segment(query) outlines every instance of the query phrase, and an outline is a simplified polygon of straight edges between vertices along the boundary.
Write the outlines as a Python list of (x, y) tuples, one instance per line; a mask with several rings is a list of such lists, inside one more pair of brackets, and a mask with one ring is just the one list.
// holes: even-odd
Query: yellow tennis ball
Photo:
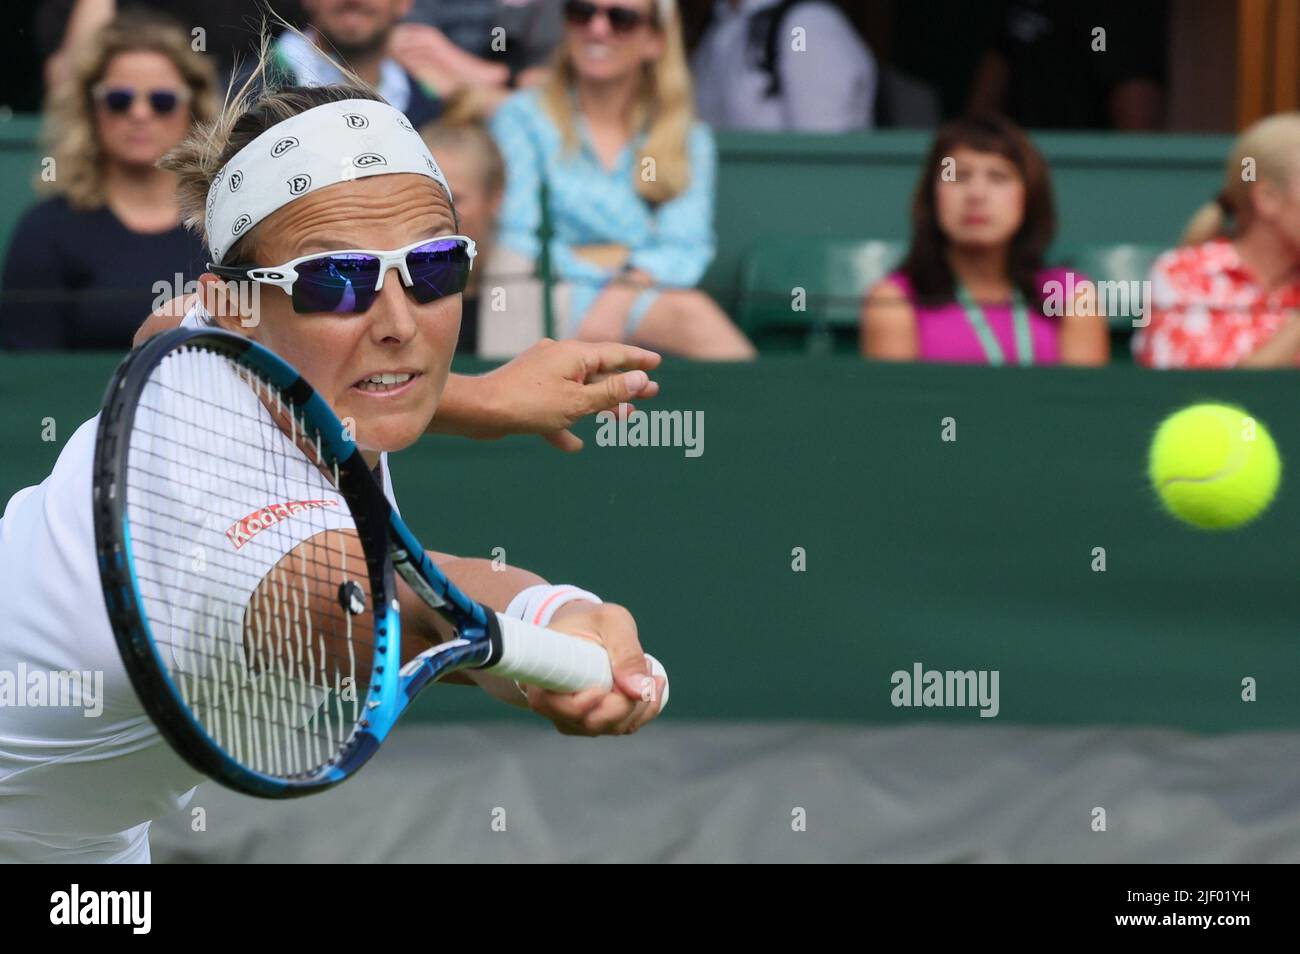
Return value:
[(1231, 529), (1242, 525), (1259, 516), (1272, 502), (1280, 482), (1281, 462), (1274, 442), (1264, 425), (1240, 407), (1208, 403), (1189, 406), (1169, 416), (1159, 426), (1152, 440), (1149, 457), (1149, 476), (1154, 488), (1170, 514), (1201, 529)]

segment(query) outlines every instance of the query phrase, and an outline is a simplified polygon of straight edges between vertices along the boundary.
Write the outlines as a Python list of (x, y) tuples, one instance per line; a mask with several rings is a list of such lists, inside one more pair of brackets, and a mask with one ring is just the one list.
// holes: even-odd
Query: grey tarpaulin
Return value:
[[(540, 729), (499, 724), (403, 727), (357, 777), (325, 795), (285, 802), (262, 802), (205, 783), (188, 811), (153, 825), (154, 862), (928, 861), (932, 862), (1300, 862), (1300, 733), (1267, 732), (1202, 736), (1171, 730), (921, 726), (885, 729), (810, 723), (663, 723), (628, 738), (572, 739)], [(1106, 832), (1092, 831), (1094, 808), (1106, 810)], [(194, 806), (204, 808), (206, 831), (192, 831)], [(806, 811), (806, 831), (792, 830), (797, 808)]]

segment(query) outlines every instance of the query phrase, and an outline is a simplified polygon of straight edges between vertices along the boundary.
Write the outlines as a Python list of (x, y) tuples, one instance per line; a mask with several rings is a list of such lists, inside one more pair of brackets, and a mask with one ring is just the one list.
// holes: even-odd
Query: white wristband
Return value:
[(599, 597), (590, 592), (571, 585), (559, 585), (540, 584), (528, 587), (516, 594), (505, 611), (505, 615), (543, 627), (548, 625), (556, 612), (563, 606), (570, 602), (583, 601), (599, 604), (603, 602)]

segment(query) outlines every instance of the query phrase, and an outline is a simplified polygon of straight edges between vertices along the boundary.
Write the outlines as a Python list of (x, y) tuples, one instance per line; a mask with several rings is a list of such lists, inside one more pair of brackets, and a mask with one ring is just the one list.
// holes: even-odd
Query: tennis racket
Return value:
[[(122, 660), (144, 708), (169, 744), (194, 768), (234, 790), (272, 799), (319, 793), (356, 773), (378, 749), (414, 696), (436, 679), (457, 670), (480, 669), (559, 692), (613, 685), (609, 656), (600, 645), (497, 614), (462, 593), (431, 560), (392, 506), (342, 421), (292, 366), (248, 338), (217, 330), (178, 329), (155, 337), (123, 360), (109, 385), (98, 425), (93, 488), (94, 529), (104, 597)], [(397, 576), (445, 621), (444, 642), (403, 659)]]

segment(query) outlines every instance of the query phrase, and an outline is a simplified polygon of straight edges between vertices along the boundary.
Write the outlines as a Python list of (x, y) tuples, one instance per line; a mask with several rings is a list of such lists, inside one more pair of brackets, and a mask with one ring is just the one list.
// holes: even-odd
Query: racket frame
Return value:
[[(434, 563), (389, 502), (362, 455), (329, 405), (292, 366), (251, 339), (223, 330), (179, 328), (156, 336), (124, 358), (107, 387), (96, 440), (93, 487), (94, 528), (105, 602), (125, 669), (143, 706), (170, 745), (195, 769), (234, 790), (269, 799), (305, 796), (330, 788), (356, 773), (373, 756), (413, 698), (432, 681), (453, 670), (499, 668), (500, 674), (560, 691), (613, 683), (609, 657), (598, 644), (515, 620), (503, 620), (458, 589)], [(364, 704), (366, 714), (337, 756), (319, 769), (296, 776), (272, 776), (249, 768), (228, 755), (193, 716), (165, 666), (143, 609), (134, 566), (125, 497), (128, 442), (139, 398), (155, 367), (170, 353), (187, 346), (221, 354), (268, 380), (306, 429), (320, 433), (322, 456), (337, 464), (337, 492), (347, 503), (365, 554), (373, 602), (375, 656)], [(397, 574), (455, 629), (458, 637), (424, 650), (403, 666)], [(509, 625), (514, 652), (506, 655), (502, 627)]]
[[(208, 329), (178, 329), (156, 336), (126, 357), (109, 382), (99, 420), (93, 472), (93, 515), (97, 555), (106, 608), (127, 674), (144, 708), (171, 747), (196, 770), (233, 789), (261, 797), (280, 798), (308, 795), (336, 784), (357, 771), (375, 752), (409, 700), (399, 683), (401, 632), (393, 565), (387, 556), (387, 519), (390, 508), (357, 447), (346, 437), (341, 423), (314, 389), (290, 366), (268, 350), (239, 335)], [(338, 491), (348, 504), (365, 553), (372, 598), (374, 656), (363, 708), (369, 710), (331, 763), (297, 777), (278, 777), (259, 772), (235, 760), (216, 743), (188, 708), (162, 657), (143, 606), (135, 571), (126, 495), (129, 439), (140, 397), (158, 364), (168, 355), (188, 345), (220, 354), (261, 375), (280, 391), (282, 402), (320, 434), (322, 457), (338, 466)]]

